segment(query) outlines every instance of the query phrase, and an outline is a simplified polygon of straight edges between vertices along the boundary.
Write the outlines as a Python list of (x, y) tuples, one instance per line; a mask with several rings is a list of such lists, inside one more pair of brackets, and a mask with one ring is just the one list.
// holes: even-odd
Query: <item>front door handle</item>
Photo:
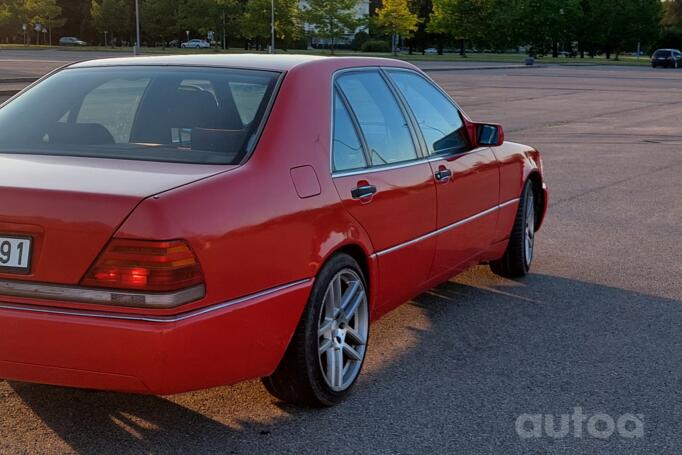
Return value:
[(435, 177), (438, 182), (442, 183), (446, 183), (451, 179), (452, 175), (453, 175), (451, 170), (449, 169), (444, 168), (439, 170), (435, 173)]
[(351, 191), (351, 195), (353, 199), (370, 199), (373, 195), (377, 193), (377, 188), (373, 185), (365, 184), (352, 189)]

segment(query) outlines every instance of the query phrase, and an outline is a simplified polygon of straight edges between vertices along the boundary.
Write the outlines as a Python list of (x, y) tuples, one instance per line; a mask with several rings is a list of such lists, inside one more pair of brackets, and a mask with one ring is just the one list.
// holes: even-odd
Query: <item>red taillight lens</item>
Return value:
[(170, 241), (152, 241), (113, 239), (82, 280), (81, 284), (86, 286), (159, 292), (166, 292), (179, 290), (203, 283), (203, 275), (196, 257), (185, 241), (178, 240)]

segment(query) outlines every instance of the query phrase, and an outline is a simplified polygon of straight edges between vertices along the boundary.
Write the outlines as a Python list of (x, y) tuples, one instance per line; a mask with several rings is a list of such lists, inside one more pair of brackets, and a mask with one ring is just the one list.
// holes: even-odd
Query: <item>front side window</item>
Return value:
[(408, 71), (389, 71), (390, 76), (396, 84), (406, 100), (416, 119), (426, 143), (430, 154), (451, 154), (469, 150), (470, 146), (466, 128), (458, 111), (454, 104), (429, 82), (419, 75)]
[(363, 148), (354, 125), (344, 103), (338, 93), (335, 93), (334, 106), (333, 144), (332, 148), (333, 166), (333, 171), (344, 171), (362, 168), (367, 166)]
[(417, 154), (407, 122), (392, 92), (378, 71), (363, 71), (344, 74), (337, 79), (337, 83), (350, 103), (351, 108), (355, 114), (370, 152), (371, 164), (375, 166), (402, 162), (417, 159)]
[(237, 164), (252, 150), (280, 73), (251, 70), (175, 67), (121, 66), (115, 67), (64, 69), (0, 108), (0, 153), (44, 154), (194, 163)]

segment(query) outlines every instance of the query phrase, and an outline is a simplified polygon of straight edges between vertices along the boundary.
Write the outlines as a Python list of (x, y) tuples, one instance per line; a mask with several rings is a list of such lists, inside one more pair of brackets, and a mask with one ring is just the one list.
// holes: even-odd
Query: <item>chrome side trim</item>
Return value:
[(0, 309), (37, 313), (106, 319), (163, 323), (172, 323), (182, 321), (240, 304), (244, 303), (301, 285), (312, 281), (312, 277), (272, 288), (229, 301), (222, 303), (176, 315), (166, 316), (136, 315), (129, 314), (80, 310), (60, 309), (56, 308), (0, 303)]
[(205, 294), (205, 285), (199, 285), (179, 291), (166, 293), (144, 293), (136, 292), (55, 285), (22, 281), (16, 281), (0, 280), (0, 296), (7, 296), (66, 301), (70, 302), (102, 304), (119, 306), (163, 309), (176, 307), (203, 298)]
[(507, 206), (515, 203), (519, 201), (519, 198), (515, 198), (503, 203), (451, 224), (416, 238), (389, 248), (380, 251), (374, 254), (378, 256), (389, 254), (403, 248), (428, 239), (453, 229), (487, 215)]
[(428, 159), (420, 158), (415, 160), (405, 161), (399, 163), (379, 166), (372, 166), (353, 170), (336, 172), (332, 173), (332, 178), (344, 177), (349, 176), (372, 173), (376, 173), (420, 165), (428, 162)]

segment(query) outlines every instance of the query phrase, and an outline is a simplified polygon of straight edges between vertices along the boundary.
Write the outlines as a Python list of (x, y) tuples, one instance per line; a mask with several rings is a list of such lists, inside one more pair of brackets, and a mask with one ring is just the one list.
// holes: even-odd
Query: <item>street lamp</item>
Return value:
[(107, 47), (107, 37), (108, 31), (106, 30), (102, 33), (104, 33), (104, 46)]
[(135, 9), (136, 31), (136, 41), (134, 49), (134, 55), (139, 55), (140, 53), (140, 31), (139, 8), (139, 0), (135, 0)]
[(275, 0), (271, 0), (271, 52), (269, 53), (274, 54), (275, 52)]

